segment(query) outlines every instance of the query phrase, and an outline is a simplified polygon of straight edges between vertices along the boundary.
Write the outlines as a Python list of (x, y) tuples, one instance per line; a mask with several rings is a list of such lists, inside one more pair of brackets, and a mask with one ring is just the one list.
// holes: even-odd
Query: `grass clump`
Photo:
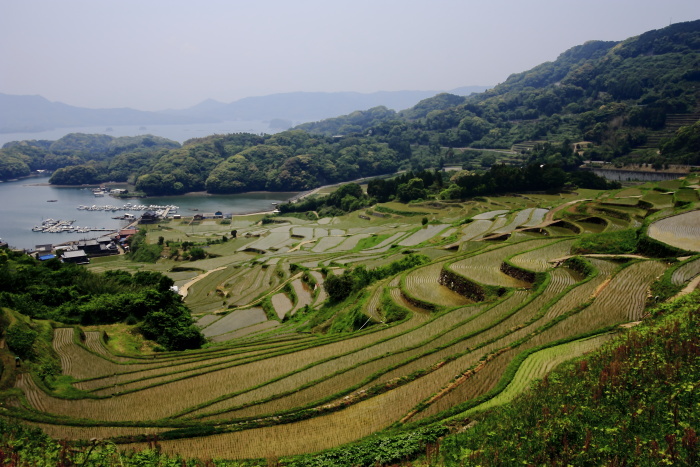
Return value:
[(572, 253), (577, 254), (630, 254), (636, 252), (638, 237), (637, 230), (633, 229), (622, 230), (597, 234), (584, 235), (576, 241), (572, 247)]

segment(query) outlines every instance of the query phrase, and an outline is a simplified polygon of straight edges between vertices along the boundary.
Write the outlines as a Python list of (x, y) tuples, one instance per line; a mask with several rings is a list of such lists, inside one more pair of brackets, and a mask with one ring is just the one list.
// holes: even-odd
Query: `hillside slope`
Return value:
[[(697, 331), (700, 321), (700, 294), (695, 294), (657, 308), (650, 320), (610, 343), (594, 354), (565, 365), (548, 376), (512, 403), (476, 418), (475, 427), (462, 434), (449, 437), (441, 444), (445, 466), (523, 464), (546, 465), (696, 465), (700, 459), (700, 447), (697, 430), (700, 420), (697, 402), (700, 398), (700, 342)], [(506, 433), (517, 433), (517, 436), (502, 436)]]

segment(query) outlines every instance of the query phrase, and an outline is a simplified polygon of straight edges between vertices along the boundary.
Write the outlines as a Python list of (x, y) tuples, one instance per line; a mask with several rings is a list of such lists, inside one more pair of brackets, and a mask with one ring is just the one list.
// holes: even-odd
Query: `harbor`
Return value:
[(80, 205), (76, 208), (79, 210), (94, 211), (109, 211), (113, 212), (122, 211), (152, 211), (156, 212), (161, 211), (167, 211), (174, 214), (180, 207), (173, 205), (158, 205), (154, 204), (148, 205), (127, 203), (121, 206), (109, 205)]
[[(140, 199), (120, 200), (110, 197), (95, 197), (91, 189), (83, 187), (57, 187), (48, 184), (48, 176), (38, 176), (25, 179), (0, 183), (0, 215), (2, 219), (0, 226), (0, 238), (14, 248), (32, 250), (38, 245), (50, 243), (58, 244), (89, 239), (120, 230), (139, 219), (147, 211), (157, 215), (160, 210), (163, 217), (175, 217), (179, 214), (191, 216), (196, 213), (221, 212), (237, 215), (270, 210), (273, 202), (283, 203), (298, 192), (270, 193), (245, 193), (230, 195), (218, 195), (196, 194)], [(74, 221), (69, 225), (64, 224), (59, 228), (47, 229), (41, 228), (44, 220)]]
[[(127, 203), (121, 206), (109, 205), (80, 205), (76, 208), (81, 211), (111, 212), (126, 211), (138, 211), (151, 213), (151, 217), (162, 219), (177, 213), (178, 206), (172, 205), (148, 205)], [(77, 233), (100, 232), (110, 232), (116, 229), (109, 227), (92, 227), (75, 225), (76, 220), (68, 220), (48, 218), (43, 220), (40, 224), (36, 225), (31, 229), (33, 232), (50, 233)], [(113, 217), (111, 219), (132, 221), (136, 221), (137, 217), (131, 214), (126, 213), (122, 215)]]
[(76, 233), (99, 232), (110, 232), (116, 230), (112, 228), (80, 226), (74, 225), (75, 220), (62, 220), (60, 219), (56, 220), (49, 218), (41, 222), (41, 224), (35, 226), (31, 229), (33, 232), (52, 233)]

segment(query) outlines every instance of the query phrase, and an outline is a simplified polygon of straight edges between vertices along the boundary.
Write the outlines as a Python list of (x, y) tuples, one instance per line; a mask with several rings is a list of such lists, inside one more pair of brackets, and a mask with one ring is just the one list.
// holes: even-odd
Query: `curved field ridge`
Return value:
[(263, 322), (267, 320), (264, 309), (257, 307), (248, 309), (234, 311), (210, 325), (204, 328), (202, 332), (207, 337), (211, 337), (227, 333), (249, 326)]
[(404, 281), (404, 286), (408, 296), (436, 305), (450, 307), (464, 305), (472, 302), (471, 300), (453, 291), (439, 283), (440, 273), (444, 263), (437, 263), (419, 268), (406, 275)]
[(543, 377), (564, 361), (581, 356), (598, 348), (613, 337), (613, 334), (608, 333), (588, 338), (574, 341), (540, 350), (528, 356), (518, 369), (513, 379), (504, 390), (490, 400), (464, 412), (458, 416), (462, 417), (467, 416), (509, 402), (529, 387), (532, 382)]
[(548, 238), (543, 240), (535, 240), (509, 245), (473, 256), (450, 264), (448, 268), (456, 273), (481, 284), (496, 286), (517, 287), (529, 287), (531, 284), (507, 275), (501, 271), (501, 265), (504, 258), (515, 254), (537, 248), (552, 243)]
[(679, 267), (672, 275), (671, 280), (674, 285), (680, 285), (685, 283), (689, 281), (700, 273), (700, 257)]
[(438, 224), (436, 225), (428, 225), (421, 229), (417, 231), (412, 235), (400, 241), (397, 245), (406, 246), (415, 246), (423, 242), (428, 240), (449, 226), (448, 224)]
[(495, 211), (491, 211), (479, 214), (472, 217), (472, 219), (483, 220), (488, 220), (493, 219), (504, 214), (508, 212), (508, 210), (493, 210)]
[(648, 232), (649, 236), (655, 239), (674, 247), (690, 251), (700, 251), (700, 210), (696, 210), (674, 216), (668, 217), (652, 223), (649, 227)]

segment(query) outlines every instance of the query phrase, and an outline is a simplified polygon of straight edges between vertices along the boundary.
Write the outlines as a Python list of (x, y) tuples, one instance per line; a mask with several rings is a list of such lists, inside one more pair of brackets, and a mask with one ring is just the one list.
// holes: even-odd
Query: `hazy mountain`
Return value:
[(468, 96), (475, 93), (481, 93), (493, 87), (494, 86), (462, 86), (464, 87), (459, 87), (445, 92), (447, 93), (461, 96)]
[(102, 125), (108, 126), (115, 125), (140, 125), (163, 124), (192, 123), (202, 121), (194, 117), (181, 116), (142, 111), (127, 108), (113, 109), (90, 109), (77, 107), (57, 102), (52, 102), (40, 96), (10, 95), (0, 93), (0, 133), (42, 131), (57, 128)]
[[(245, 98), (226, 104), (212, 100), (208, 100), (188, 109), (163, 111), (167, 114), (203, 118), (212, 118), (223, 121), (232, 120), (261, 120), (284, 119), (299, 123), (319, 120), (379, 106), (384, 106), (390, 109), (399, 110), (410, 108), (420, 101), (438, 94), (441, 91), (384, 91), (371, 93), (345, 92), (292, 92)], [(465, 95), (486, 90), (488, 86), (466, 86), (449, 91), (454, 94)]]
[[(109, 109), (88, 109), (50, 101), (41, 96), (12, 95), (0, 94), (0, 133), (43, 131), (56, 128), (103, 125), (107, 126), (127, 125), (179, 124), (237, 120), (285, 120), (298, 123), (328, 118), (382, 105), (397, 110), (409, 108), (422, 100), (436, 95), (440, 91), (388, 91), (364, 94), (355, 92), (297, 92), (245, 98), (228, 104), (209, 99), (187, 109), (146, 112), (127, 108)], [(454, 94), (465, 95), (486, 90), (487, 86), (468, 86), (449, 91)]]

